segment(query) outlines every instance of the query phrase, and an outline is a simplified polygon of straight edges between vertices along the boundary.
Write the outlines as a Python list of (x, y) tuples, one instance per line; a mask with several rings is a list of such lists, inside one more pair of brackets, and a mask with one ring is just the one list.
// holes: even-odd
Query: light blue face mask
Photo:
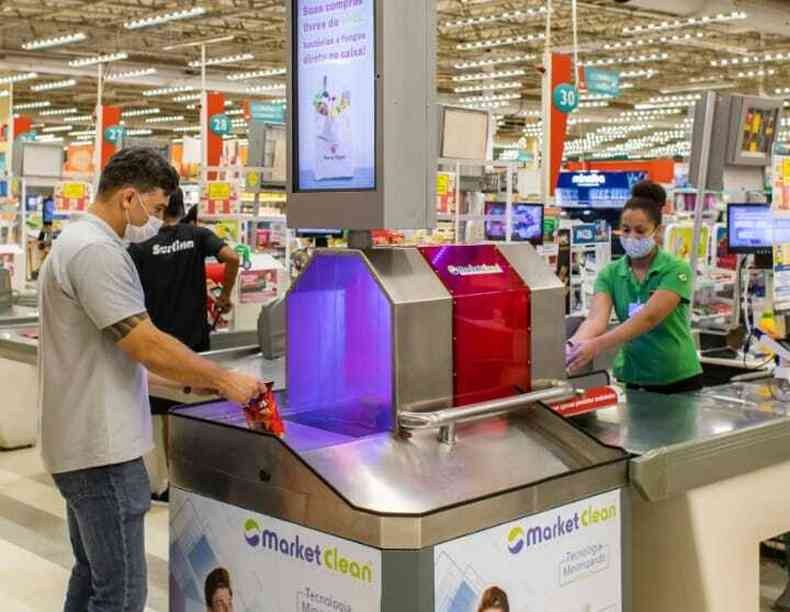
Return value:
[(641, 238), (620, 237), (621, 245), (628, 256), (633, 259), (640, 259), (649, 256), (656, 247), (655, 234), (647, 237)]

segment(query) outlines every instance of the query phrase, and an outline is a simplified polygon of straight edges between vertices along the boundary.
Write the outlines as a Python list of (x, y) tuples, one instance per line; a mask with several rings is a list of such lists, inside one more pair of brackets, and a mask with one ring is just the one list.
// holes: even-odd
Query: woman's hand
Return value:
[(566, 349), (566, 362), (568, 365), (568, 370), (571, 374), (575, 374), (594, 360), (602, 351), (601, 343), (597, 337), (593, 339), (576, 341)]

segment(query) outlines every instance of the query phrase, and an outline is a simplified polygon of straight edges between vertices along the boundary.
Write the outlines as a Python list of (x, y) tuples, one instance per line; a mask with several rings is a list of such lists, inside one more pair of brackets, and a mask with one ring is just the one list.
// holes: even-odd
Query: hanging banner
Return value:
[(249, 105), (248, 119), (264, 123), (284, 125), (286, 121), (286, 105), (281, 103), (272, 103), (252, 101)]
[(435, 612), (466, 612), (510, 610), (517, 611), (553, 612), (566, 611), (619, 612), (623, 611), (621, 491), (617, 490), (480, 532), (437, 546), (434, 550), (435, 578)]
[[(565, 146), (567, 131), (568, 115), (552, 104), (551, 111), (550, 156), (550, 173), (549, 195), (554, 195)], [(572, 69), (572, 58), (568, 55), (553, 53), (551, 57), (552, 64), (551, 77), (551, 86), (549, 91), (553, 92), (561, 85), (573, 82)]]
[(100, 106), (98, 114), (99, 121), (98, 122), (99, 127), (96, 131), (96, 145), (99, 152), (99, 170), (103, 170), (112, 156), (119, 150), (119, 145), (123, 134), (120, 130), (124, 127), (120, 125), (121, 117), (121, 108), (110, 106)]
[(381, 610), (382, 586), (382, 553), (378, 550), (303, 527), (179, 490), (172, 489), (170, 505), (170, 594), (169, 611), (174, 612), (205, 612), (209, 610), (235, 610), (239, 612), (377, 612)]
[[(204, 132), (206, 139), (205, 147), (206, 155), (206, 162), (207, 166), (219, 166), (221, 161), (223, 150), (223, 134), (217, 132), (222, 132), (226, 126), (221, 117), (228, 118), (225, 114), (225, 98), (223, 93), (219, 92), (208, 92), (206, 96), (205, 112), (201, 114), (206, 123)], [(211, 181), (217, 175), (214, 173), (209, 173), (208, 177)], [(227, 123), (228, 133), (230, 133), (230, 122), (228, 119)], [(212, 129), (212, 121), (216, 130)]]
[(583, 67), (584, 82), (587, 92), (597, 94), (613, 97), (619, 96), (620, 90), (620, 80), (619, 73), (589, 66)]

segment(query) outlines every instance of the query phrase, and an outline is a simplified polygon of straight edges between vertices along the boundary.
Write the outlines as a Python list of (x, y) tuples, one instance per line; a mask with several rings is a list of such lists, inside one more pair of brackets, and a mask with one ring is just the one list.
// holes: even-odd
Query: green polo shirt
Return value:
[(639, 283), (632, 272), (628, 258), (624, 257), (606, 266), (597, 277), (594, 289), (595, 293), (606, 293), (611, 297), (618, 320), (622, 323), (629, 319), (629, 313), (648, 302), (656, 290), (668, 290), (680, 296), (681, 301), (677, 308), (656, 328), (623, 345), (615, 361), (614, 372), (617, 379), (626, 383), (646, 385), (668, 385), (700, 374), (702, 370), (691, 332), (688, 316), (689, 303), (691, 295), (691, 268), (687, 263), (660, 248), (643, 282)]

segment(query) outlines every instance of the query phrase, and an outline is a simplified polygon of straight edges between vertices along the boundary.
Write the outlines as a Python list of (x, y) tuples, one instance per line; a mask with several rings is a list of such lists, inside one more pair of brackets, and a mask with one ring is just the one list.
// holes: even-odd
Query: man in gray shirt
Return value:
[(151, 423), (147, 386), (149, 372), (182, 385), (214, 389), (228, 399), (245, 405), (264, 391), (263, 383), (246, 375), (229, 372), (195, 354), (177, 340), (154, 327), (148, 317), (139, 276), (122, 239), (141, 240), (156, 231), (170, 194), (178, 187), (178, 176), (168, 162), (152, 149), (136, 147), (116, 153), (102, 173), (95, 202), (85, 217), (68, 225), (57, 240), (39, 275), (41, 324), (39, 360), (42, 457), (66, 502), (69, 533), (75, 558), (65, 603), (65, 612), (139, 612), (144, 610), (147, 592), (144, 541), (144, 516), (150, 506), (150, 484), (141, 457), (152, 448)]

